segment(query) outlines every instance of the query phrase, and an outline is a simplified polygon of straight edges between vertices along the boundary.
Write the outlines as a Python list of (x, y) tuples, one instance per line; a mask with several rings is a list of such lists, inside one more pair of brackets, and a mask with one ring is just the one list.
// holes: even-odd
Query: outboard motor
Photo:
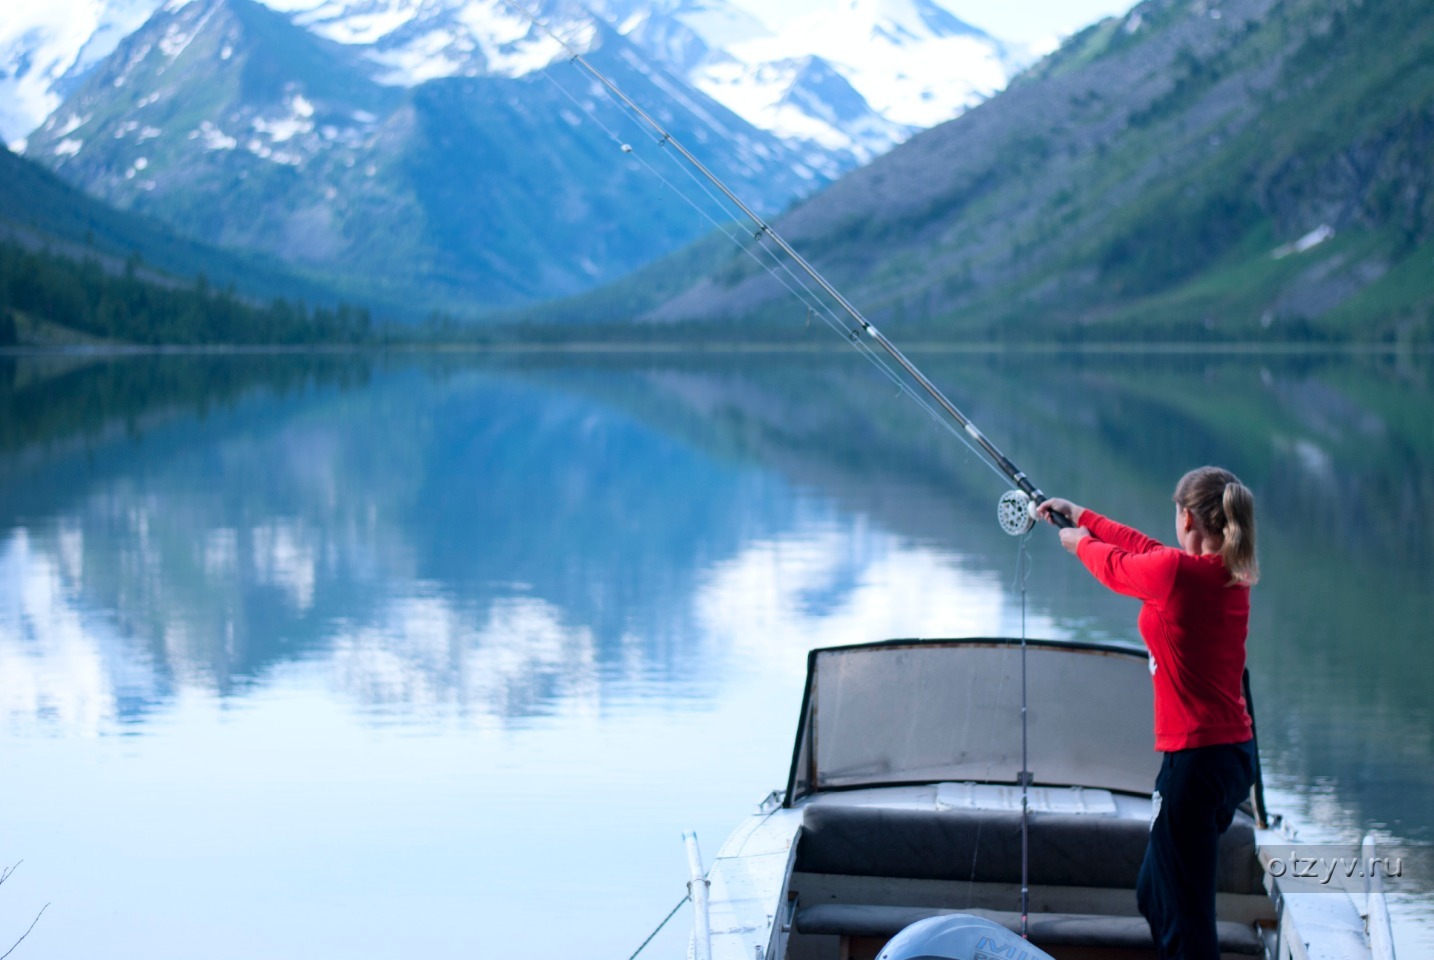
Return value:
[(879, 953), (877, 960), (1054, 960), (1048, 954), (994, 921), (966, 914), (953, 914), (928, 918), (910, 925), (897, 934)]

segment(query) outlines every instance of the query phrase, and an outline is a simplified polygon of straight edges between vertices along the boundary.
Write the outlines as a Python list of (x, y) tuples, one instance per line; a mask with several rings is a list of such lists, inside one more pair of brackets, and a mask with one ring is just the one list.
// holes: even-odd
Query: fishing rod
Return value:
[[(1017, 487), (1001, 495), (996, 513), (1004, 532), (1021, 538), (1017, 572), (1021, 582), (1021, 769), (1019, 776), (1021, 791), (1021, 863), (1020, 936), (1029, 940), (1028, 824), (1029, 820), (1029, 790), (1033, 780), (1028, 764), (1027, 743), (1028, 726), (1026, 640), (1026, 535), (1034, 528), (1037, 507), (1049, 498), (988, 439), (970, 419), (883, 334), (849, 300), (715, 174), (643, 108), (624, 93), (615, 82), (516, 0), (504, 0), (537, 28), (565, 49), (573, 62), (585, 70), (616, 99), (658, 135), (658, 146), (671, 146), (688, 164), (710, 183), (756, 225), (755, 242), (768, 238), (859, 325), (848, 332), (849, 340), (898, 383), (902, 390), (938, 419), (937, 414), (862, 343), (861, 333), (868, 335), (908, 374), (965, 433), (951, 432)], [(694, 837), (687, 842), (693, 878), (688, 888), (696, 909), (695, 933), (698, 956), (704, 956), (705, 938), (710, 938), (703, 895), (701, 907), (693, 890), (701, 876)], [(1067, 516), (1051, 511), (1050, 522), (1062, 529), (1075, 526)], [(773, 269), (743, 245), (743, 249), (786, 286)], [(614, 135), (626, 154), (633, 149)]]
[[(1049, 498), (989, 440), (975, 424), (832, 284), (720, 178), (641, 106), (620, 89), (614, 81), (590, 62), (584, 54), (560, 36), (535, 14), (516, 0), (503, 0), (536, 28), (560, 45), (574, 62), (602, 85), (611, 95), (657, 135), (658, 146), (669, 146), (745, 215), (756, 227), (755, 240), (769, 239), (857, 324), (847, 335), (853, 344), (858, 344), (863, 333), (876, 342), (936, 403), (970, 438), (968, 444), (1017, 487), (1001, 497), (998, 506), (998, 519), (1003, 529), (1011, 535), (1022, 535), (1032, 528), (1036, 517), (1035, 508)], [(1050, 512), (1050, 520), (1059, 528), (1073, 527), (1072, 521), (1061, 513)], [(622, 144), (623, 151), (631, 153), (631, 146)]]

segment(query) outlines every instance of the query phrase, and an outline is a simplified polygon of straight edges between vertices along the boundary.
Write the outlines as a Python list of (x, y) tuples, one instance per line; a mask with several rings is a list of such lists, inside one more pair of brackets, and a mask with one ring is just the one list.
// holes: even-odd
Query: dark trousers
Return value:
[(1220, 954), (1216, 930), (1215, 898), (1218, 839), (1230, 825), (1236, 807), (1248, 797), (1254, 781), (1255, 751), (1253, 741), (1243, 743), (1194, 748), (1166, 753), (1155, 784), (1157, 808), (1153, 817), (1147, 849), (1137, 882), (1137, 903), (1149, 923), (1160, 960), (1218, 960)]

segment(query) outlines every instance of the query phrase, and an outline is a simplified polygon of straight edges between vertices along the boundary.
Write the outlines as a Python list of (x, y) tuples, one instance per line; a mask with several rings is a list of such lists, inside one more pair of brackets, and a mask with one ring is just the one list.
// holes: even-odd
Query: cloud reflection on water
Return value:
[[(756, 664), (800, 677), (808, 648), (900, 636), (940, 636), (1019, 632), (1019, 608), (1002, 578), (951, 553), (888, 533), (860, 515), (843, 517), (814, 501), (794, 529), (746, 541), (730, 556), (715, 558), (692, 575), (696, 588), (669, 617), (688, 628), (685, 697), (715, 697), (731, 667)], [(328, 617), (298, 659), (324, 664), (334, 692), (374, 718), (414, 723), (449, 716), (491, 724), (551, 714), (560, 702), (565, 712), (599, 712), (609, 699), (679, 696), (672, 688), (647, 689), (653, 673), (640, 636), (631, 632), (604, 656), (591, 624), (519, 583), (481, 601), (456, 594), (451, 584), (411, 581), (389, 582), (363, 615)], [(66, 517), (41, 531), (17, 527), (0, 543), (0, 569), (7, 587), (0, 595), (0, 705), (13, 726), (43, 725), (57, 733), (95, 735), (164, 707), (178, 686), (213, 690), (216, 647), (234, 655), (235, 633), (255, 618), (241, 608), (197, 616), (163, 589), (128, 589), (96, 595), (82, 575), (85, 568), (135, 566), (162, 583), (190, 575), (166, 569), (166, 552), (155, 547), (154, 527), (140, 515), (129, 515), (139, 532), (116, 557), (84, 554), (79, 517)], [(346, 563), (320, 565), (318, 536), (300, 524), (276, 518), (256, 525), (242, 538), (233, 528), (217, 527), (195, 538), (206, 597), (243, 598), (246, 588), (277, 588), (295, 615), (311, 610), (322, 566), (344, 570)], [(1027, 626), (1033, 636), (1059, 636), (1062, 631), (1050, 617), (1032, 613)], [(127, 636), (114, 629), (116, 620), (131, 625)]]
[(76, 560), (76, 530), (62, 530), (52, 543), (36, 542), (27, 529), (19, 527), (0, 541), (0, 711), (11, 730), (35, 730), (47, 734), (90, 736), (109, 731), (131, 705), (159, 700), (162, 685), (141, 657), (120, 640), (112, 623), (101, 612), (89, 610), (74, 597), (72, 585), (81, 566)]

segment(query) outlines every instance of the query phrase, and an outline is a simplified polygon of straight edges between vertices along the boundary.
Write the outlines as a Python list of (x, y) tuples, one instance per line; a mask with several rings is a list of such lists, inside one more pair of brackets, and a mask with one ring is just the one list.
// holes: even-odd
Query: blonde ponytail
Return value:
[(1255, 547), (1254, 496), (1231, 471), (1207, 465), (1190, 471), (1177, 484), (1174, 500), (1194, 517), (1196, 523), (1207, 536), (1221, 538), (1220, 555), (1231, 575), (1231, 584), (1252, 585), (1260, 579)]
[(1259, 580), (1259, 572), (1255, 548), (1254, 497), (1250, 490), (1237, 480), (1226, 484), (1222, 498), (1223, 513), (1225, 517), (1224, 536), (1220, 554), (1232, 576), (1234, 582), (1252, 585)]

